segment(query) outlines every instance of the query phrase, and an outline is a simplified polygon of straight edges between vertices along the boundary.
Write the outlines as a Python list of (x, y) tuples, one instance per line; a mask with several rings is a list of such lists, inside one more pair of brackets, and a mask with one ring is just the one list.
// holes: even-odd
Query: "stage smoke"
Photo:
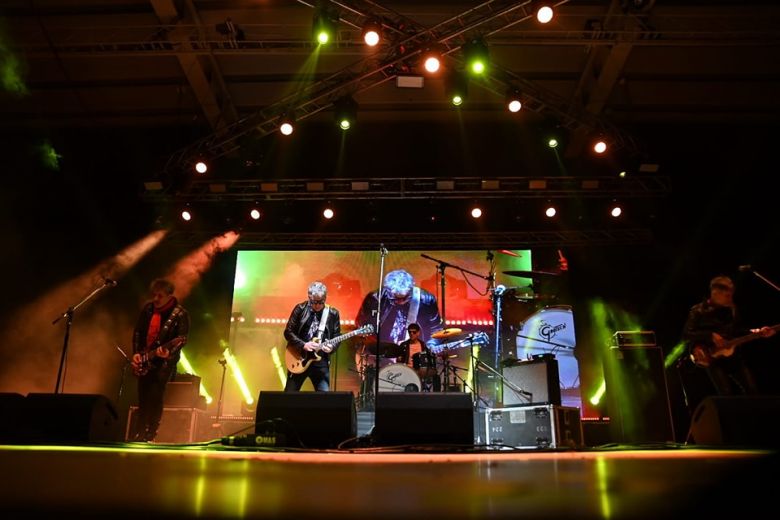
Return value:
[(180, 302), (187, 297), (206, 271), (210, 268), (216, 255), (232, 247), (236, 242), (240, 235), (230, 230), (222, 235), (213, 238), (177, 262), (165, 277), (175, 285), (175, 294)]

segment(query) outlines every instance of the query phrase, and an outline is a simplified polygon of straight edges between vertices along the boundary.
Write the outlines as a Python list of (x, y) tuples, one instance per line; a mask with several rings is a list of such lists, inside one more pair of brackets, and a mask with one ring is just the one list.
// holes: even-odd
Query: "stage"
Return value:
[(515, 517), (649, 518), (710, 513), (764, 511), (772, 505), (778, 457), (770, 451), (710, 449), (671, 445), (648, 449), (622, 447), (561, 451), (442, 452), (431, 447), (409, 451), (380, 448), (346, 451), (283, 451), (238, 449), (215, 445), (118, 444), (111, 446), (0, 446), (0, 469), (4, 483), (0, 490), (0, 509), (6, 517), (45, 515), (90, 517), (177, 518), (246, 517), (410, 518)]

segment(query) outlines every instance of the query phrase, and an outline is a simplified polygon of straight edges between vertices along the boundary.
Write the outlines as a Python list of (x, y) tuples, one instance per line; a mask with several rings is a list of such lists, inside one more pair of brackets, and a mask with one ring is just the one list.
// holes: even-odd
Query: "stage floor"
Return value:
[(774, 506), (778, 469), (776, 453), (757, 450), (711, 450), (690, 448), (464, 453), (284, 452), (238, 451), (216, 448), (129, 444), (115, 447), (0, 446), (0, 510), (5, 518), (36, 515), (93, 517), (176, 518), (252, 517), (405, 518), (521, 517), (538, 518), (651, 518), (670, 515), (738, 512), (740, 516)]

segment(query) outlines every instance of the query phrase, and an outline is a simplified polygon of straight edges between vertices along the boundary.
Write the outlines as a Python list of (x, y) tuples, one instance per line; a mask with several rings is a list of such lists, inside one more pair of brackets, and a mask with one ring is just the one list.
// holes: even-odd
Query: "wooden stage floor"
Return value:
[(778, 456), (773, 452), (757, 450), (714, 450), (680, 447), (661, 449), (592, 449), (580, 451), (544, 451), (460, 453), (279, 452), (217, 448), (125, 444), (114, 447), (0, 446), (0, 514), (1, 518), (35, 517), (168, 518), (241, 518), (264, 517), (309, 518), (449, 518), (517, 517), (536, 518), (649, 518), (736, 514), (742, 518), (750, 511), (764, 511), (772, 517), (777, 515)]

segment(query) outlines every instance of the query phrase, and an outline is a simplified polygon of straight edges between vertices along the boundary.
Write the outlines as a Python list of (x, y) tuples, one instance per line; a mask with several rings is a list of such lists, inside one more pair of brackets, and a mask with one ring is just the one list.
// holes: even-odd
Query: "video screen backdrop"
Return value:
[[(238, 251), (232, 310), (233, 318), (229, 342), (236, 357), (239, 361), (248, 386), (256, 398), (260, 390), (279, 390), (283, 388), (285, 375), (284, 358), (286, 342), (283, 336), (284, 327), (294, 306), (307, 299), (307, 288), (312, 281), (322, 281), (328, 288), (328, 303), (340, 311), (342, 333), (354, 330), (357, 316), (365, 297), (379, 288), (380, 258), (378, 251), (247, 251)], [(487, 281), (477, 276), (469, 275), (451, 267), (446, 267), (445, 328), (457, 327), (466, 332), (484, 331), (489, 334), (491, 343), (480, 348), (480, 359), (491, 361), (495, 353), (490, 296), (487, 291)], [(533, 293), (531, 280), (502, 274), (511, 270), (532, 270), (531, 250), (518, 250), (501, 253), (492, 251), (495, 262), (496, 283), (518, 288), (508, 301), (510, 320), (516, 322), (537, 309), (530, 298)], [(419, 251), (391, 252), (385, 258), (384, 274), (401, 268), (413, 276), (415, 286), (435, 295), (439, 313), (443, 310), (438, 263), (422, 257)], [(357, 396), (361, 391), (360, 356), (364, 341), (359, 337), (342, 342), (332, 359), (331, 386), (332, 390), (353, 391)], [(487, 251), (425, 251), (426, 255), (470, 271), (487, 276), (491, 268)], [(469, 367), (470, 348), (456, 350), (457, 357), (452, 360), (454, 366)], [(512, 340), (501, 349), (521, 357), (526, 349)], [(226, 388), (225, 413), (231, 413), (230, 391)], [(509, 335), (524, 328), (513, 322)], [(521, 301), (522, 312), (511, 309), (516, 301)], [(302, 390), (311, 390), (311, 383), (307, 381)], [(390, 333), (383, 328), (383, 340)]]

